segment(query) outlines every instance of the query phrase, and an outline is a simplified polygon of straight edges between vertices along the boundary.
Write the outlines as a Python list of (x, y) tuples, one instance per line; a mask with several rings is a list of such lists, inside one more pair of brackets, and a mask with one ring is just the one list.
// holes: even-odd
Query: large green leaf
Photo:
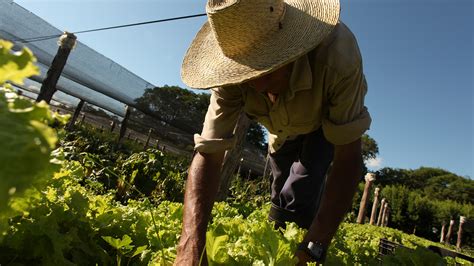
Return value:
[[(55, 121), (64, 122), (55, 118), (46, 103), (34, 103), (27, 99), (19, 96), (11, 89), (11, 85), (5, 84), (0, 90), (0, 215), (2, 216), (13, 211), (21, 209), (18, 203), (12, 210), (11, 199), (21, 197), (27, 188), (36, 187), (50, 179), (58, 167), (51, 163), (51, 153), (57, 142), (57, 135), (55, 130), (48, 126)], [(38, 70), (34, 63), (35, 59), (30, 51), (25, 48), (20, 52), (11, 52), (13, 45), (0, 39), (0, 85), (8, 81), (19, 83), (25, 78), (32, 75), (38, 74)], [(0, 220), (0, 230), (5, 220)]]
[(14, 83), (23, 84), (24, 78), (35, 75), (39, 75), (39, 70), (37, 66), (34, 65), (35, 59), (32, 53), (28, 48), (24, 48), (18, 52), (13, 52), (11, 51), (13, 44), (4, 40), (0, 40), (0, 85), (6, 82), (6, 81), (10, 81)]

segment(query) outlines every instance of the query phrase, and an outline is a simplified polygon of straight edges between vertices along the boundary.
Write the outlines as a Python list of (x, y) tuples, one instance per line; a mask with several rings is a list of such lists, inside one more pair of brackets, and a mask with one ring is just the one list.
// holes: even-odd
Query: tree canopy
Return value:
[(384, 186), (391, 185), (403, 185), (413, 190), (417, 190), (420, 194), (425, 195), (434, 200), (444, 200), (448, 199), (462, 203), (467, 203), (474, 204), (474, 181), (457, 175), (448, 171), (438, 168), (422, 167), (414, 170), (402, 169), (398, 169), (386, 167), (375, 172), (377, 177), (376, 184)]
[[(204, 120), (208, 107), (210, 99), (210, 94), (206, 93), (199, 94), (176, 86), (165, 86), (161, 87), (157, 87), (150, 89), (146, 89), (144, 93), (140, 98), (136, 99), (137, 104), (142, 108), (153, 113), (155, 117), (159, 117), (162, 121), (171, 125), (174, 127), (190, 134), (201, 132)], [(246, 137), (246, 142), (252, 145), (262, 151), (266, 151), (265, 132), (259, 124), (252, 122)], [(141, 115), (141, 120), (152, 119)]]

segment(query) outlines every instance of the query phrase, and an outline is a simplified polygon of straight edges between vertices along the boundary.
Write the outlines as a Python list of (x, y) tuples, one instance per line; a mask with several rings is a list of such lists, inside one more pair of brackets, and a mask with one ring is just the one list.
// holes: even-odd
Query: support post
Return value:
[(443, 220), (442, 226), (440, 240), (439, 242), (442, 243), (446, 242), (445, 241), (445, 236), (446, 234), (445, 230), (446, 228), (446, 224)]
[(59, 79), (66, 63), (69, 55), (76, 43), (77, 37), (71, 33), (65, 32), (59, 39), (58, 43), (59, 47), (56, 55), (53, 60), (41, 87), (40, 92), (37, 97), (36, 102), (45, 101), (49, 104), (53, 96), (56, 91), (56, 86)]
[(378, 200), (380, 188), (376, 187), (378, 188), (375, 188), (374, 197), (373, 205), (372, 208), (370, 220), (370, 225), (374, 225), (376, 221), (375, 221), (377, 213), (378, 204)]
[(386, 201), (386, 200), (384, 197), (381, 201), (380, 209), (379, 212), (377, 222), (377, 224), (375, 225), (380, 226), (381, 224), (383, 211), (384, 205)]
[(151, 127), (148, 132), (147, 139), (144, 145), (143, 149), (146, 150), (148, 147), (152, 132), (153, 132), (153, 130)]
[(83, 113), (80, 123), (81, 125), (84, 124), (84, 123), (86, 119), (86, 115), (84, 114)]
[(268, 169), (268, 165), (270, 156), (269, 157), (269, 152), (267, 152), (265, 163), (263, 174), (263, 178), (266, 179)]
[[(131, 109), (128, 105), (125, 108), (125, 115), (122, 121), (120, 129), (119, 137), (118, 142), (120, 143), (125, 134), (127, 128), (128, 120), (130, 115)], [(130, 137), (130, 134), (129, 135)]]
[(113, 132), (115, 128), (116, 124), (115, 125), (115, 120), (112, 120), (111, 124), (110, 127), (111, 125), (110, 132)]
[(80, 114), (81, 111), (85, 102), (85, 101), (81, 99), (76, 108), (72, 118), (71, 119), (69, 123), (66, 128), (67, 130), (71, 130), (73, 129), (77, 119)]
[(448, 230), (445, 240), (445, 244), (450, 244), (451, 236), (452, 236), (453, 228), (455, 222), (454, 220), (450, 220), (450, 224)]
[(357, 223), (362, 224), (364, 223), (364, 221), (368, 196), (369, 194), (370, 188), (372, 184), (375, 179), (375, 174), (371, 173), (367, 173), (365, 176), (365, 181), (366, 181), (364, 189), (362, 198), (360, 204), (359, 212), (358, 214)]
[(382, 217), (380, 222), (380, 226), (383, 227), (384, 225), (386, 214), (388, 206), (388, 202), (386, 201), (384, 204), (383, 208)]
[(389, 219), (390, 213), (390, 209), (387, 205), (387, 208), (385, 218), (383, 227), (387, 227)]
[(156, 140), (156, 149), (159, 149), (159, 140)]
[(232, 150), (228, 150), (225, 154), (224, 162), (222, 167), (221, 176), (221, 180), (216, 199), (219, 201), (226, 200), (230, 185), (234, 176), (234, 174), (239, 162), (239, 158), (241, 158), (241, 154), (242, 152), (244, 139), (250, 125), (250, 120), (244, 112), (241, 112), (237, 123), (234, 129), (234, 133), (236, 140), (236, 146)]
[(242, 164), (244, 160), (245, 159), (241, 158), (239, 164), (236, 174), (237, 174), (240, 179), (240, 173)]
[(466, 221), (466, 217), (462, 216), (461, 215), (460, 220), (459, 227), (457, 235), (457, 240), (456, 247), (459, 251), (461, 249), (462, 241), (462, 237), (463, 225)]

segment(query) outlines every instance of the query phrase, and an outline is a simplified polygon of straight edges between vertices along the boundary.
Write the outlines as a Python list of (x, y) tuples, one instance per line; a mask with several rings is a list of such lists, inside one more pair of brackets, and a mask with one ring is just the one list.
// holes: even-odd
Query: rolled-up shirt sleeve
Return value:
[(236, 140), (233, 133), (242, 107), (242, 92), (238, 86), (230, 86), (228, 87), (222, 87), (211, 89), (210, 103), (206, 114), (202, 132), (194, 135), (195, 148), (198, 152), (207, 153), (214, 153), (234, 148)]
[(348, 74), (337, 78), (337, 81), (329, 92), (328, 99), (328, 104), (327, 115), (323, 118), (322, 125), (324, 134), (327, 140), (335, 145), (342, 145), (350, 143), (361, 137), (365, 131), (369, 129), (371, 122), (371, 118), (367, 109), (364, 105), (364, 98), (367, 92), (367, 84), (361, 65)]

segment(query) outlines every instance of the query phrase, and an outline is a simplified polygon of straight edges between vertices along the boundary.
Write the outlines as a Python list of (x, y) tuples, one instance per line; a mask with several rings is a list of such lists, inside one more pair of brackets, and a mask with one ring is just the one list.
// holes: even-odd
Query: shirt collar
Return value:
[(290, 87), (286, 99), (288, 101), (294, 97), (295, 93), (299, 91), (311, 89), (312, 85), (312, 74), (307, 54), (306, 54), (297, 59), (294, 63), (292, 71), (290, 78)]

